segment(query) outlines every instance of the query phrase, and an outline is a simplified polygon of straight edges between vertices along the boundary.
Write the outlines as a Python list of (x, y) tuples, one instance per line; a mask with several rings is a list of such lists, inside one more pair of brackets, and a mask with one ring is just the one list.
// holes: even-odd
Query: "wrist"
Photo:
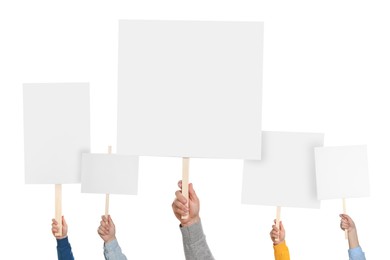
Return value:
[(109, 238), (105, 240), (104, 239), (105, 244), (107, 244), (113, 241), (114, 240), (116, 240), (116, 237), (114, 236)]
[(58, 236), (54, 237), (58, 240), (61, 240), (67, 238), (67, 235), (63, 235), (65, 236), (57, 237)]
[(285, 241), (283, 238), (282, 240), (274, 241), (273, 244), (275, 246), (280, 244), (284, 242)]
[(181, 221), (181, 226), (183, 227), (187, 227), (197, 223), (200, 222), (200, 218), (199, 216), (195, 216), (197, 217), (190, 218), (186, 220)]

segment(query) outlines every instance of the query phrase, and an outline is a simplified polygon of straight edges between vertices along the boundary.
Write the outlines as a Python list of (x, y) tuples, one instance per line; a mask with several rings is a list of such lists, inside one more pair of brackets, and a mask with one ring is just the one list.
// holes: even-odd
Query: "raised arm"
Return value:
[(68, 227), (66, 222), (64, 216), (62, 216), (62, 236), (56, 236), (55, 234), (59, 232), (59, 227), (58, 222), (54, 219), (52, 219), (52, 233), (55, 238), (56, 238), (57, 244), (57, 250), (58, 260), (74, 260), (74, 257), (72, 251), (71, 246), (68, 240), (67, 231), (68, 233)]
[[(182, 196), (181, 190), (176, 191), (176, 199), (173, 201), (172, 206), (173, 211), (176, 217), (180, 222), (180, 229), (182, 234), (183, 240), (183, 244), (186, 260), (214, 260), (214, 259), (206, 241), (205, 235), (204, 235), (199, 214), (200, 207), (200, 203), (192, 184), (189, 184), (189, 207), (185, 206), (187, 201), (183, 195)], [(178, 184), (180, 189), (181, 189), (181, 180)], [(180, 216), (184, 216), (187, 215), (189, 216), (185, 219)]]
[(356, 226), (354, 222), (350, 216), (346, 214), (340, 214), (341, 219), (340, 222), (340, 226), (342, 230), (347, 230), (348, 232), (348, 238), (349, 248), (348, 252), (349, 254), (350, 260), (366, 260), (365, 255), (361, 248), (359, 244), (358, 236)]
[[(270, 233), (270, 237), (273, 242), (274, 254), (275, 260), (290, 260), (289, 250), (286, 244), (285, 239), (285, 230), (282, 221), (280, 221), (279, 224), (279, 228), (277, 228), (275, 224), (273, 225), (271, 230)], [(276, 220), (273, 222), (276, 223)]]
[(127, 260), (126, 256), (123, 254), (115, 235), (116, 231), (114, 222), (112, 220), (110, 214), (107, 218), (104, 216), (101, 217), (102, 219), (98, 228), (98, 232), (99, 236), (103, 239), (104, 243), (104, 256), (106, 260)]

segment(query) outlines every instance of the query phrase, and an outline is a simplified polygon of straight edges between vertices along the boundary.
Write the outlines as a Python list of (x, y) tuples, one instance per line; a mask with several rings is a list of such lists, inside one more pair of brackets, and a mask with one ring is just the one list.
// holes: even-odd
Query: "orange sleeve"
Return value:
[(274, 252), (275, 260), (290, 260), (289, 250), (284, 240), (282, 243), (273, 246), (274, 248)]

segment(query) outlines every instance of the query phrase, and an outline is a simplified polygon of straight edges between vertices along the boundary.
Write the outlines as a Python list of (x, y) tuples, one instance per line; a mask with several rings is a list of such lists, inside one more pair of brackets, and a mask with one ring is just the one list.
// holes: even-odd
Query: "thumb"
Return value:
[(112, 219), (110, 215), (108, 215), (108, 221), (109, 225), (112, 225), (113, 227), (114, 223), (112, 220)]
[(282, 231), (284, 231), (284, 227), (282, 223), (282, 221), (280, 221), (279, 224), (279, 229)]
[(63, 226), (67, 226), (67, 224), (65, 220), (64, 216), (62, 216), (62, 224)]
[(193, 187), (193, 184), (191, 183), (190, 182), (188, 190), (189, 192), (189, 197), (190, 199), (195, 201), (198, 202), (198, 200), (199, 200)]

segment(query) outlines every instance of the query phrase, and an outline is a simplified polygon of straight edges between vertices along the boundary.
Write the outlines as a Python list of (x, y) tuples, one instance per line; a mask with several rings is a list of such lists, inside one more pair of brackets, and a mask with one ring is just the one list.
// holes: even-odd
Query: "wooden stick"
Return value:
[(62, 185), (60, 184), (55, 184), (55, 218), (58, 224), (59, 230), (59, 232), (55, 233), (55, 236), (62, 236)]
[[(343, 214), (347, 214), (346, 211), (347, 213), (346, 208), (346, 199), (344, 198), (342, 199), (343, 207)], [(348, 239), (348, 231), (349, 230), (345, 229), (345, 239)]]
[[(189, 195), (188, 191), (189, 177), (189, 158), (185, 157), (183, 157), (182, 162), (182, 193), (185, 198), (186, 198), (187, 202), (187, 207), (189, 207)], [(188, 215), (184, 215), (186, 216), (181, 216), (182, 219), (187, 219), (188, 217)]]
[[(106, 196), (105, 207), (105, 215), (106, 219), (108, 219), (109, 211), (109, 195), (107, 192)], [(112, 146), (108, 146), (108, 154), (111, 154), (112, 152)]]
[[(280, 225), (280, 220), (281, 210), (281, 206), (277, 206), (276, 211), (276, 226), (278, 229), (279, 231)], [(274, 239), (276, 240), (274, 241), (279, 241), (279, 237), (278, 237)]]
[(105, 211), (105, 216), (107, 220), (109, 213), (109, 195), (107, 192), (106, 196)]

